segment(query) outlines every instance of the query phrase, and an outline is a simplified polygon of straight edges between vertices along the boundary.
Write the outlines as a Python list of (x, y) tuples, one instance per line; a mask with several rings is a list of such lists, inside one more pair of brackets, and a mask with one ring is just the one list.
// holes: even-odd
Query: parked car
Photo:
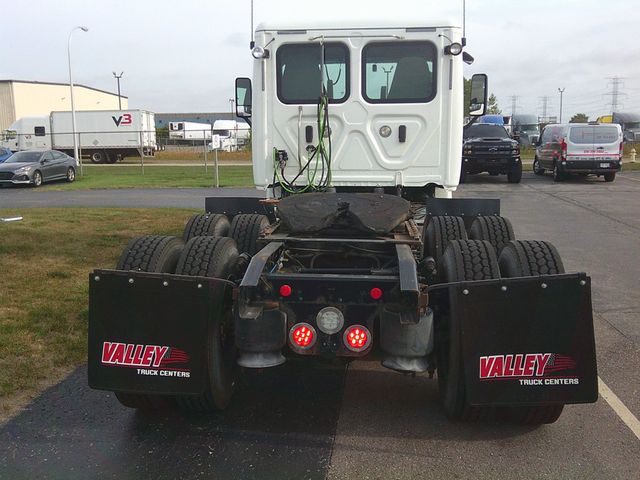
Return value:
[(562, 181), (571, 174), (575, 174), (603, 176), (606, 182), (613, 182), (617, 173), (621, 168), (621, 162), (623, 143), (622, 131), (620, 125), (610, 124), (570, 123), (572, 124), (555, 124), (546, 126), (542, 132), (540, 139), (536, 144), (536, 152), (533, 165), (534, 174), (543, 175), (547, 170), (552, 171), (554, 181)]
[(32, 184), (35, 188), (45, 182), (54, 180), (65, 179), (69, 182), (75, 181), (76, 167), (76, 163), (75, 159), (61, 152), (54, 150), (28, 150), (15, 153), (8, 159), (4, 163), (0, 164), (0, 183), (23, 184)]
[(487, 171), (492, 175), (507, 174), (508, 183), (519, 183), (522, 175), (522, 168), (519, 143), (511, 138), (504, 126), (493, 124), (475, 124), (463, 128), (463, 142), (462, 163), (460, 183), (465, 183), (467, 174), (475, 174)]
[(8, 159), (14, 153), (9, 149), (4, 147), (0, 147), (0, 163), (2, 163)]

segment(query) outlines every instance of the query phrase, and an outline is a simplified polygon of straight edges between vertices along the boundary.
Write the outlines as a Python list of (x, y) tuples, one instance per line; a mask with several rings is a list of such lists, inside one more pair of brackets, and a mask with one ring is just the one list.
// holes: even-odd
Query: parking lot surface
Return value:
[[(560, 183), (525, 172), (522, 184), (508, 184), (504, 177), (471, 176), (455, 196), (502, 199), (502, 214), (512, 221), (517, 238), (550, 240), (559, 250), (567, 271), (585, 271), (592, 276), (594, 317), (600, 378), (632, 416), (622, 414), (601, 397), (596, 404), (569, 406), (556, 424), (535, 428), (489, 423), (462, 424), (448, 421), (438, 403), (437, 382), (422, 375), (412, 377), (394, 373), (373, 362), (355, 362), (346, 368), (330, 366), (310, 368), (295, 362), (261, 372), (251, 372), (243, 380), (233, 405), (223, 414), (186, 416), (173, 411), (150, 417), (121, 407), (110, 393), (88, 390), (84, 366), (75, 371), (63, 382), (46, 391), (24, 411), (0, 428), (0, 478), (136, 478), (297, 479), (308, 478), (353, 479), (465, 478), (486, 479), (540, 478), (561, 479), (640, 479), (640, 440), (632, 430), (640, 414), (640, 214), (640, 175), (632, 172), (620, 174), (614, 183), (578, 178)], [(0, 189), (0, 206), (13, 208), (43, 206), (119, 206), (134, 198), (137, 206), (203, 206), (203, 196), (218, 193), (211, 189), (184, 191), (175, 190), (74, 192), (65, 200), (64, 192)]]

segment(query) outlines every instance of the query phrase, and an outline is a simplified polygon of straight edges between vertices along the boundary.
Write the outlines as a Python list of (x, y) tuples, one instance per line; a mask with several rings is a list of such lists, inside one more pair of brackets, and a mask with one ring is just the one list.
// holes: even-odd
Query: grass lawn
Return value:
[[(41, 189), (60, 190), (74, 190), (116, 188), (171, 188), (210, 187), (215, 186), (215, 169), (210, 164), (207, 172), (201, 166), (145, 166), (143, 175), (140, 165), (87, 165), (83, 166), (84, 175), (81, 175), (78, 168), (76, 181), (70, 184), (65, 182), (56, 182), (42, 185)], [(253, 186), (252, 166), (219, 166), (220, 179), (218, 184), (222, 187), (232, 187)]]
[(0, 209), (0, 217), (25, 216), (22, 222), (0, 223), (0, 420), (14, 412), (42, 388), (59, 381), (74, 367), (86, 361), (87, 344), (88, 292), (88, 275), (93, 268), (114, 268), (123, 248), (132, 237), (150, 234), (170, 234), (181, 235), (184, 224), (195, 211), (180, 209), (108, 209), (67, 208), (63, 209), (31, 209), (24, 211)]

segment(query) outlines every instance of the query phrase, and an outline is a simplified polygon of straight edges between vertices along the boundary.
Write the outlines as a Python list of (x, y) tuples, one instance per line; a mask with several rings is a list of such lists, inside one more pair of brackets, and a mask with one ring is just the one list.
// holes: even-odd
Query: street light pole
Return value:
[(118, 102), (119, 106), (119, 110), (122, 110), (121, 105), (121, 99), (120, 82), (121, 77), (122, 79), (123, 73), (122, 71), (118, 76), (115, 71), (113, 73), (114, 77), (117, 81)]
[[(235, 120), (234, 113), (234, 107), (235, 101), (234, 97), (229, 99), (230, 106), (231, 120)], [(235, 136), (236, 150), (237, 148), (237, 124), (235, 124), (236, 126), (234, 129)], [(231, 152), (233, 149), (233, 143), (231, 140), (231, 130), (230, 133), (230, 145), (229, 147)]]
[(565, 90), (565, 88), (558, 88), (558, 90), (560, 94), (560, 108), (559, 123), (562, 123), (562, 119), (563, 103), (563, 94)]
[(74, 149), (74, 157), (77, 165), (81, 165), (79, 159), (78, 148), (78, 144), (76, 134), (76, 122), (75, 111), (73, 83), (72, 71), (71, 54), (71, 39), (74, 32), (79, 29), (86, 33), (89, 29), (85, 26), (77, 26), (71, 30), (68, 39), (68, 61), (69, 71), (70, 93), (71, 100), (72, 120), (72, 130)]

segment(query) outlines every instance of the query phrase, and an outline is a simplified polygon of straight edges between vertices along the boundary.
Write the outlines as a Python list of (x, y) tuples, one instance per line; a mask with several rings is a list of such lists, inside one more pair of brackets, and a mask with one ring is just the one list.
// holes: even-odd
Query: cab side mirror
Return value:
[(252, 113), (252, 86), (250, 78), (240, 77), (242, 78), (236, 78), (235, 83), (235, 95), (236, 115), (241, 118), (250, 118)]
[(471, 89), (469, 111), (469, 116), (480, 116), (485, 115), (487, 103), (487, 74), (473, 74), (471, 81)]

